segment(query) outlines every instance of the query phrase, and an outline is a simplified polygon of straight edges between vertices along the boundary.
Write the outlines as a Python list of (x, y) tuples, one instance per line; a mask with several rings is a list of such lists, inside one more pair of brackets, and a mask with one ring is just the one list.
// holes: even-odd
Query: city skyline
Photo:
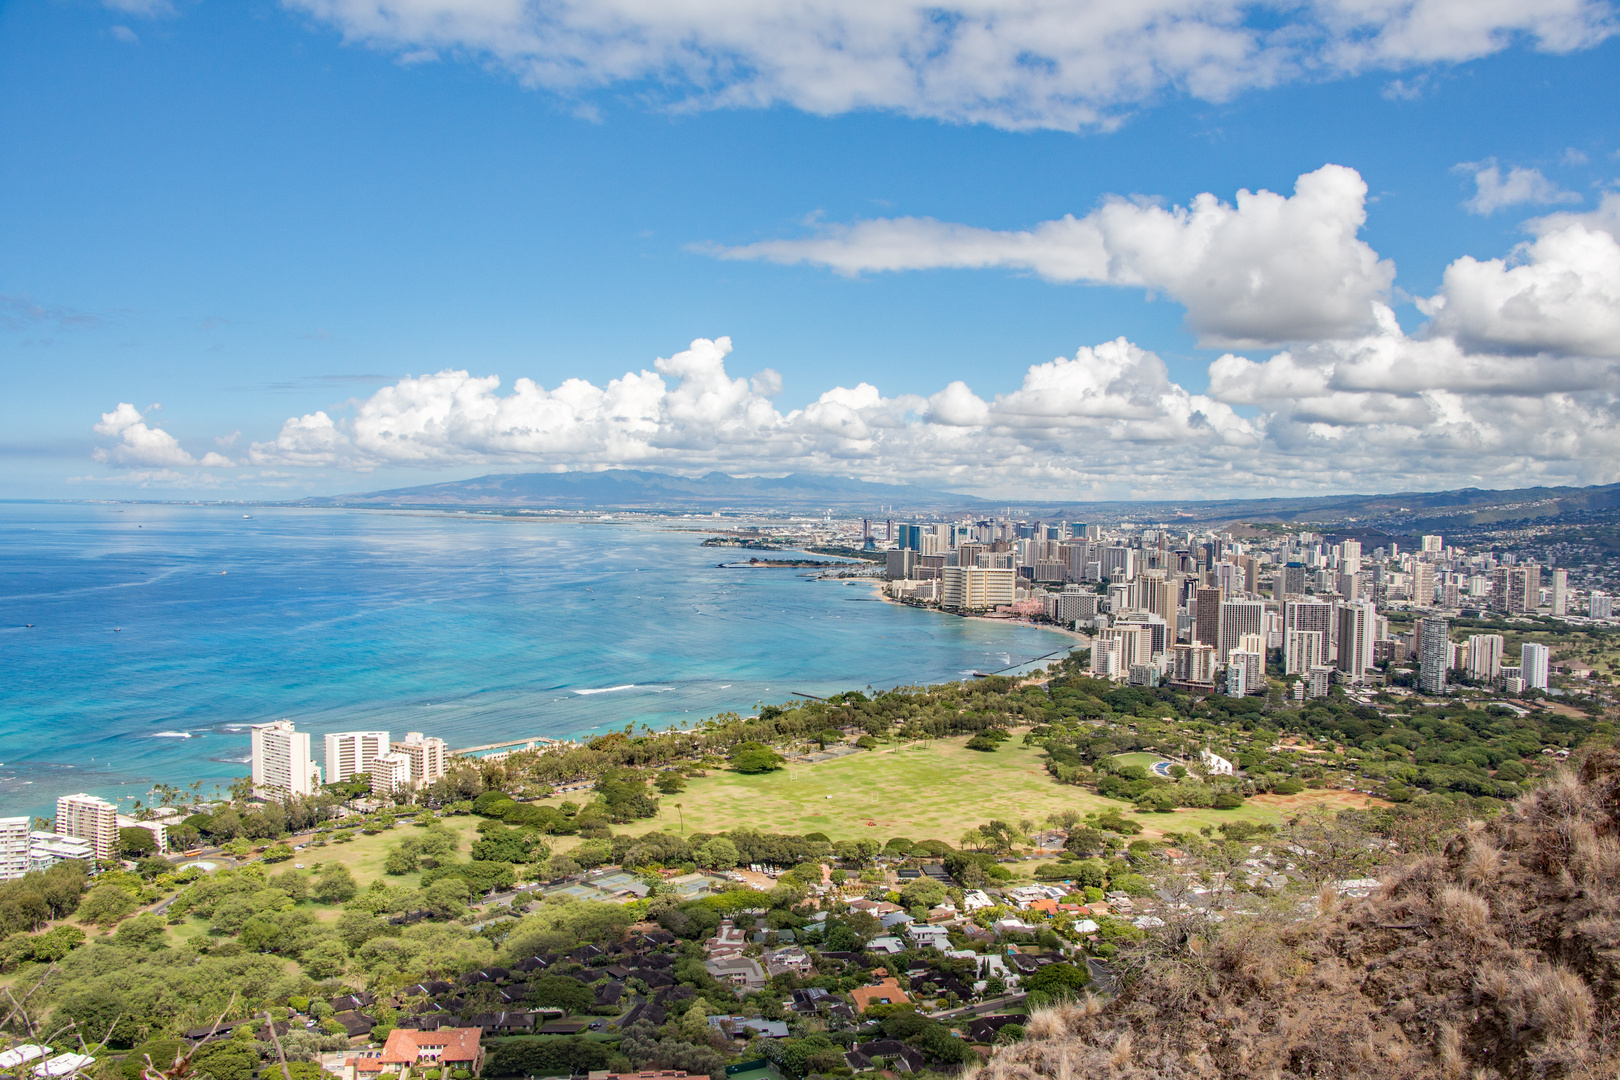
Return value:
[(802, 471), (1008, 496), (1087, 498), (1412, 490), (1615, 482), (1620, 208), (1611, 117), (1591, 107), (1614, 81), (1613, 8), (1580, 0), (1511, 12), (1429, 2), (1370, 16), (1327, 2), (1273, 13), (1193, 5), (1170, 21), (1095, 5), (1034, 5), (997, 19), (965, 7), (943, 22), (903, 5), (865, 11), (822, 2), (777, 17), (727, 18), (709, 6), (542, 14), (525, 5), (292, 2), (244, 10), (163, 0), (12, 4), (0, 18), (7, 73), (0, 131), (29, 153), (5, 174), (4, 347), (15, 408), (3, 497), (292, 497), (434, 482), (500, 471), (623, 468), (773, 476)]

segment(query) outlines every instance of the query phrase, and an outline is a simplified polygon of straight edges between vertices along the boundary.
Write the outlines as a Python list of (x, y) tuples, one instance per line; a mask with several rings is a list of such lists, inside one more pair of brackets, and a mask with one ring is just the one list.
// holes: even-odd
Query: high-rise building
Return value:
[(1552, 573), (1551, 594), (1551, 614), (1560, 617), (1568, 615), (1568, 569), (1554, 569)]
[(1367, 670), (1374, 667), (1376, 631), (1376, 609), (1371, 601), (1357, 601), (1344, 604), (1339, 610), (1339, 623), (1336, 666), (1345, 682), (1359, 683), (1365, 681)]
[(1521, 675), (1527, 688), (1546, 690), (1549, 686), (1550, 650), (1548, 646), (1542, 644), (1527, 642), (1521, 646)]
[(1326, 659), (1327, 648), (1325, 631), (1296, 630), (1284, 632), (1284, 655), (1285, 675), (1306, 675), (1312, 667), (1322, 665)]
[(1173, 625), (1177, 612), (1175, 585), (1168, 580), (1164, 569), (1144, 571), (1144, 576), (1138, 583), (1141, 593), (1141, 608)]
[(942, 572), (941, 607), (950, 610), (981, 610), (1013, 602), (1017, 576), (1016, 569), (961, 566), (944, 568)]
[(1132, 548), (1117, 545), (1100, 548), (1101, 574), (1111, 582), (1128, 582), (1134, 579), (1136, 572), (1136, 552)]
[(23, 877), (30, 869), (31, 820), (28, 816), (0, 818), (0, 881), (13, 880)]
[(251, 727), (252, 777), (254, 792), (264, 797), (278, 798), (287, 795), (307, 796), (316, 793), (321, 783), (319, 767), (310, 759), (310, 734), (297, 732), (289, 720), (270, 722)]
[(1439, 535), (1422, 535), (1421, 540), (1421, 551), (1426, 554), (1435, 554), (1442, 553), (1444, 549), (1443, 536)]
[(1593, 619), (1608, 619), (1613, 617), (1613, 598), (1605, 593), (1593, 590), (1589, 595), (1588, 604), (1588, 616)]
[(1094, 640), (1090, 651), (1089, 664), (1090, 673), (1093, 677), (1112, 679), (1117, 677), (1124, 672), (1120, 662), (1123, 643), (1119, 638), (1099, 636)]
[(1217, 646), (1219, 662), (1226, 663), (1232, 651), (1240, 647), (1240, 638), (1246, 635), (1262, 635), (1263, 629), (1264, 602), (1256, 600), (1228, 600), (1221, 603)]
[(390, 796), (411, 786), (411, 761), (405, 754), (393, 751), (374, 757), (368, 770), (370, 777), (370, 790), (373, 795)]
[(116, 807), (111, 802), (83, 793), (59, 797), (56, 804), (55, 833), (88, 842), (97, 859), (113, 859), (119, 851), (119, 838)]
[(1477, 680), (1489, 682), (1500, 677), (1505, 646), (1505, 641), (1502, 635), (1489, 634), (1485, 635), (1470, 635), (1467, 641), (1467, 655), (1465, 669), (1469, 677)]
[(1290, 562), (1274, 570), (1273, 587), (1274, 597), (1279, 600), (1294, 596), (1304, 596), (1306, 587), (1306, 569), (1302, 562)]
[(346, 782), (358, 773), (370, 773), (373, 760), (389, 751), (389, 733), (385, 731), (330, 732), (324, 736), (325, 750), (325, 782), (333, 784)]
[(1444, 618), (1431, 617), (1418, 620), (1415, 626), (1415, 642), (1419, 663), (1418, 687), (1426, 694), (1444, 694), (1447, 688), (1447, 674), (1451, 665), (1452, 653), (1449, 635), (1449, 622)]
[(920, 525), (903, 523), (896, 526), (898, 547), (904, 550), (921, 552), (921, 544), (922, 530)]
[(1415, 605), (1421, 607), (1431, 607), (1435, 605), (1436, 589), (1435, 568), (1433, 564), (1425, 562), (1418, 562), (1413, 566), (1412, 585), (1412, 600)]
[(445, 742), (437, 737), (425, 737), (419, 732), (409, 732), (402, 743), (391, 743), (391, 751), (405, 755), (410, 764), (409, 780), (415, 784), (425, 784), (442, 777), (446, 774), (448, 754)]
[(1180, 643), (1173, 646), (1171, 652), (1171, 677), (1176, 682), (1201, 686), (1214, 686), (1216, 672), (1215, 651), (1212, 645)]
[(1199, 587), (1196, 591), (1194, 599), (1195, 615), (1193, 642), (1214, 647), (1218, 646), (1221, 622), (1221, 609), (1223, 597), (1221, 589), (1208, 587)]
[(885, 561), (886, 577), (890, 580), (908, 580), (914, 577), (914, 571), (919, 553), (908, 549), (896, 549), (885, 552)]
[(1341, 572), (1354, 576), (1361, 572), (1362, 549), (1360, 541), (1352, 540), (1345, 540), (1339, 546), (1339, 560)]

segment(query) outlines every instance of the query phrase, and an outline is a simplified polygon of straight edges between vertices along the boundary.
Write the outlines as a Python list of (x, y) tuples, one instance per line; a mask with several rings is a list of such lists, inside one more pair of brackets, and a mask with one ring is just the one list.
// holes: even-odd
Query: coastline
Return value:
[[(1092, 636), (1050, 623), (1037, 623), (1020, 616), (1005, 616), (978, 614), (968, 615), (956, 615), (935, 607), (918, 608), (954, 618), (991, 623), (1003, 626), (1009, 625), (1061, 634), (1084, 643), (1089, 647), (1093, 640)], [(899, 607), (914, 608), (918, 606), (907, 604), (889, 595), (884, 587), (885, 582), (874, 578), (870, 583), (874, 588), (878, 598), (889, 604)]]

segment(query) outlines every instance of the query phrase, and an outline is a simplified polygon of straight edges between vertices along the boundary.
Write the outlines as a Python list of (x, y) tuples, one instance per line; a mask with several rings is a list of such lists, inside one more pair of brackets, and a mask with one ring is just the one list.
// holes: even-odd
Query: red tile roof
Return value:
[(424, 1031), (396, 1028), (389, 1033), (380, 1061), (386, 1065), (411, 1065), (423, 1057), (444, 1062), (472, 1062), (478, 1058), (481, 1028), (468, 1028), (442, 1028), (432, 1031)]

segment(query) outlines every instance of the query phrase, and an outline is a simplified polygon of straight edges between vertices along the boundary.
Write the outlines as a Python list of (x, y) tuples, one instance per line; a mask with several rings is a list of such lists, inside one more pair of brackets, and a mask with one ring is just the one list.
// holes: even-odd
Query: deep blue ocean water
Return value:
[(286, 717), (317, 737), (327, 731), (382, 728), (439, 735), (456, 747), (534, 736), (570, 737), (632, 724), (662, 728), (805, 693), (950, 681), (1064, 649), (1069, 639), (1053, 632), (951, 617), (880, 602), (869, 584), (810, 580), (799, 570), (716, 568), (736, 552), (700, 547), (705, 533), (652, 525), (614, 525), (437, 513), (136, 505), (0, 504), (0, 814), (51, 814), (56, 795), (83, 790), (129, 803), (155, 783), (223, 782), (246, 773), (247, 725)]

